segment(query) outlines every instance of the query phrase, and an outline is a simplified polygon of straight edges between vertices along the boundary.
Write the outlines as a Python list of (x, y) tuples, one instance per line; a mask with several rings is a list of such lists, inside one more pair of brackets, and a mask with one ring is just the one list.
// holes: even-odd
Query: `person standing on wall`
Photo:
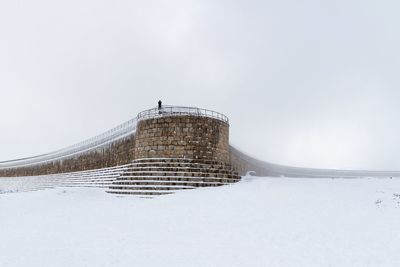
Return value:
[(162, 111), (162, 102), (160, 99), (158, 102), (158, 113), (161, 114), (162, 113), (161, 109)]

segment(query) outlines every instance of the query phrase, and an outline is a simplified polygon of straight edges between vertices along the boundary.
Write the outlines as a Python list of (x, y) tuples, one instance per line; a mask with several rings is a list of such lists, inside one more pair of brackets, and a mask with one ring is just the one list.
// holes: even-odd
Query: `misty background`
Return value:
[(400, 169), (400, 129), (399, 125), (400, 103), (400, 22), (398, 1), (346, 0), (325, 1), (307, 0), (262, 1), (174, 0), (148, 0), (144, 1), (122, 0), (62, 0), (0, 1), (0, 160), (7, 160), (50, 152), (73, 144), (101, 133), (136, 116), (138, 112), (155, 106), (159, 98), (166, 104), (205, 107), (229, 115), (231, 126), (231, 143), (256, 158), (275, 163), (307, 167), (365, 169)]

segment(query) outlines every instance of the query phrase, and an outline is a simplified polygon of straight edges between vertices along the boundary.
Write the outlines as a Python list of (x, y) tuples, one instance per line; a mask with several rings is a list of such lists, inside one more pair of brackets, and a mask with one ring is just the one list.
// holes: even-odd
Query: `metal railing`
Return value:
[(101, 148), (115, 141), (123, 138), (135, 132), (137, 123), (136, 118), (124, 123), (110, 130), (99, 135), (84, 141), (57, 151), (46, 154), (33, 157), (7, 161), (0, 162), (0, 170), (10, 168), (31, 166), (36, 165), (40, 165), (58, 160), (62, 160), (68, 158), (80, 155), (84, 153), (92, 150)]
[(210, 110), (190, 107), (168, 106), (162, 106), (162, 109), (154, 108), (140, 112), (137, 117), (126, 122), (110, 130), (92, 138), (68, 147), (50, 153), (32, 157), (14, 160), (0, 162), (0, 170), (13, 168), (39, 165), (74, 157), (81, 155), (89, 151), (102, 148), (110, 144), (115, 141), (119, 140), (136, 132), (137, 122), (141, 120), (160, 117), (173, 116), (200, 116), (213, 118), (224, 122), (229, 123), (228, 117), (220, 113)]
[(219, 120), (224, 122), (229, 123), (228, 117), (218, 112), (206, 109), (194, 107), (170, 106), (163, 106), (159, 109), (158, 107), (147, 110), (140, 112), (137, 116), (137, 120), (139, 121), (141, 120), (155, 118), (171, 116), (192, 116), (207, 117)]

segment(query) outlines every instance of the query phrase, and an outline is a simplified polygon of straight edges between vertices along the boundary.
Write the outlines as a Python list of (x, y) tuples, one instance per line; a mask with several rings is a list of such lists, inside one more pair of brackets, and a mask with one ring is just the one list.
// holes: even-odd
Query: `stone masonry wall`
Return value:
[(276, 174), (272, 173), (270, 169), (265, 167), (264, 168), (264, 163), (249, 156), (235, 148), (231, 146), (230, 149), (231, 162), (232, 166), (239, 174), (239, 175), (244, 176), (248, 171), (252, 171), (256, 172), (257, 176), (277, 176)]
[(230, 163), (229, 144), (229, 124), (212, 118), (193, 116), (172, 116), (143, 120), (138, 123), (135, 150), (135, 158), (155, 158), (159, 157), (205, 159), (219, 161), (225, 163)]
[(15, 168), (12, 169), (0, 170), (0, 177), (31, 176), (80, 171), (109, 167), (126, 164), (134, 159), (134, 151), (135, 141), (134, 134), (114, 142), (104, 147), (94, 150), (88, 152), (75, 157), (48, 163), (47, 164)]
[(229, 164), (230, 162), (229, 139), (229, 124), (212, 118), (195, 116), (168, 116), (164, 117), (139, 121), (136, 133), (98, 149), (92, 150), (78, 156), (39, 165), (0, 170), (0, 177), (30, 176), (81, 171), (109, 167), (126, 164), (135, 159), (142, 158), (153, 158), (158, 157), (204, 159), (213, 160)]

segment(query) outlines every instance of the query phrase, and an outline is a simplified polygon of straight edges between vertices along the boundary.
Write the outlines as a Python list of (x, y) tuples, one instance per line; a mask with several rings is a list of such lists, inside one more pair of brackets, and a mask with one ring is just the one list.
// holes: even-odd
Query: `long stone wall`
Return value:
[(238, 171), (240, 175), (244, 176), (247, 172), (252, 171), (256, 172), (256, 176), (281, 177), (294, 177), (317, 178), (349, 178), (372, 177), (400, 177), (400, 171), (379, 171), (357, 170), (347, 170), (325, 169), (295, 167), (276, 164), (271, 163), (259, 160), (252, 157), (231, 146), (230, 148), (231, 160), (234, 169)]
[(78, 156), (73, 156), (66, 159), (53, 161), (45, 164), (6, 169), (0, 170), (0, 177), (30, 176), (81, 171), (116, 166), (126, 164), (136, 159), (145, 158), (181, 158), (214, 160), (226, 164), (230, 164), (229, 137), (229, 124), (220, 120), (203, 116), (193, 116), (183, 115), (181, 116), (168, 116), (156, 118), (140, 120), (137, 126), (136, 132), (122, 139), (113, 142), (106, 146), (92, 150)]
[(139, 120), (135, 132), (109, 144), (88, 151), (75, 156), (71, 156), (62, 160), (55, 160), (49, 163), (4, 169), (0, 169), (0, 177), (30, 176), (73, 172), (117, 166), (127, 164), (136, 159), (149, 158), (180, 158), (204, 160), (210, 160), (229, 165), (241, 175), (245, 175), (249, 171), (255, 171), (257, 176), (264, 176), (277, 177), (281, 176), (290, 177), (304, 177), (327, 178), (340, 177), (345, 178), (364, 177), (368, 176), (375, 177), (400, 177), (400, 172), (396, 171), (385, 172), (317, 169), (292, 167), (264, 162), (251, 157), (237, 149), (229, 145), (229, 124), (224, 119), (198, 115), (175, 115), (161, 114), (157, 117)]
[(69, 158), (40, 165), (37, 165), (0, 170), (0, 177), (30, 176), (72, 172), (116, 166), (129, 163), (134, 157), (135, 135), (133, 134), (124, 138), (111, 143), (106, 146), (92, 150), (74, 157)]
[(247, 172), (252, 171), (256, 172), (257, 176), (279, 176), (279, 173), (274, 173), (269, 166), (265, 166), (266, 163), (253, 158), (249, 156), (232, 146), (230, 146), (230, 149), (231, 163), (234, 169), (242, 176), (246, 175)]

